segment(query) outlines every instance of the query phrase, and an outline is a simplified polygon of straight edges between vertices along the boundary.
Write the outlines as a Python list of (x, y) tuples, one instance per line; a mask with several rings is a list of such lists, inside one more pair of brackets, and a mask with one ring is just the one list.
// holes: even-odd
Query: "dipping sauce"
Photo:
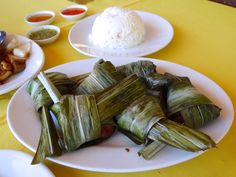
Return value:
[(32, 16), (27, 19), (29, 22), (39, 22), (47, 20), (51, 18), (52, 16), (53, 15), (44, 14), (42, 15), (38, 15)]
[(85, 12), (85, 9), (81, 8), (68, 8), (70, 9), (66, 9), (61, 12), (63, 15), (76, 15), (81, 14)]
[(29, 36), (29, 38), (33, 40), (41, 40), (50, 38), (56, 35), (57, 33), (57, 31), (52, 29), (43, 29), (38, 31), (32, 32)]

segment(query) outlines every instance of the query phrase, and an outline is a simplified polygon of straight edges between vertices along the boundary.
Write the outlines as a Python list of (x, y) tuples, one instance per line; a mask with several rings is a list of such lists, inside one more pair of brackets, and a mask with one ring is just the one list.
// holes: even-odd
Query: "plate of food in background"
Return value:
[(69, 33), (69, 41), (73, 48), (83, 54), (94, 57), (115, 56), (131, 57), (132, 56), (145, 56), (152, 53), (156, 52), (160, 50), (169, 44), (173, 37), (174, 33), (173, 28), (169, 22), (160, 16), (151, 13), (140, 11), (135, 11), (127, 9), (116, 7), (110, 7), (105, 10), (100, 14), (96, 14), (88, 17), (80, 21), (72, 27)]
[(19, 87), (25, 82), (33, 77), (40, 71), (44, 64), (44, 54), (42, 49), (33, 41), (27, 38), (20, 35), (5, 32), (1, 30), (1, 38), (3, 39), (0, 45), (0, 51), (1, 49), (0, 56), (0, 95), (6, 93)]

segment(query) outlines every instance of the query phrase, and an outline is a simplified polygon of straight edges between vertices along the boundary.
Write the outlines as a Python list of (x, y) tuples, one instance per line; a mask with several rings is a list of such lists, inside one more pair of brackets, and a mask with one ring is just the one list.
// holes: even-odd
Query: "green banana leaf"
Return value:
[[(85, 74), (72, 77), (72, 81), (73, 79), (77, 84), (75, 93), (81, 93), (79, 92), (85, 93), (83, 92), (88, 93), (88, 92), (93, 93), (98, 92), (96, 88), (100, 88), (102, 91), (102, 87), (106, 88), (114, 84), (114, 80), (118, 81), (122, 80), (125, 76), (129, 76), (134, 74), (138, 76), (140, 78), (149, 82), (154, 85), (163, 85), (165, 81), (161, 81), (160, 77), (162, 76), (156, 72), (156, 67), (152, 62), (148, 61), (142, 60), (135, 62), (130, 63), (116, 67), (109, 61), (105, 61), (102, 59), (96, 63), (92, 72), (90, 73)], [(89, 85), (94, 85), (95, 83), (94, 90), (89, 90), (92, 86)], [(87, 81), (80, 87), (78, 86), (85, 80)], [(85, 79), (89, 76), (90, 74), (90, 79)], [(158, 77), (158, 80), (154, 79)], [(147, 79), (148, 75), (150, 75), (149, 78), (148, 77)], [(83, 91), (84, 88), (86, 90), (84, 91)], [(80, 89), (82, 89), (82, 90), (81, 92)]]
[(64, 147), (66, 151), (73, 151), (80, 147), (83, 144), (101, 137), (101, 125), (100, 120), (97, 109), (95, 97), (92, 95), (77, 95), (79, 96), (71, 95), (65, 95), (60, 98), (60, 102), (52, 106), (52, 110), (56, 116), (63, 136)]
[[(167, 119), (160, 104), (160, 100), (163, 100), (162, 95), (163, 88), (169, 86), (171, 79), (155, 72), (155, 66), (150, 62), (146, 65), (140, 64), (135, 66), (133, 63), (128, 69), (122, 65), (123, 68), (119, 69), (115, 68), (111, 63), (100, 60), (94, 67), (94, 69), (88, 77), (84, 75), (78, 79), (78, 84), (76, 86), (77, 93), (88, 94), (95, 94), (93, 101), (95, 106), (94, 99), (96, 103), (96, 111), (99, 116), (100, 130), (100, 137), (91, 140), (85, 141), (81, 143), (75, 139), (73, 133), (76, 128), (71, 119), (66, 118), (71, 126), (73, 128), (65, 127), (63, 128), (70, 134), (67, 138), (67, 142), (70, 140), (75, 141), (72, 143), (68, 143), (65, 149), (71, 151), (90, 143), (91, 142), (95, 142), (100, 139), (103, 125), (103, 123), (112, 118), (116, 117), (119, 128), (135, 142), (145, 144), (145, 147), (138, 153), (145, 158), (149, 159), (161, 149), (164, 145), (159, 142), (161, 142), (179, 148), (190, 151), (194, 151), (205, 150), (215, 146), (214, 141), (208, 136), (198, 131), (191, 129)], [(65, 118), (70, 115), (70, 111), (62, 112), (57, 103), (53, 109), (59, 120), (61, 112)], [(150, 96), (145, 94), (154, 95), (160, 99)], [(147, 87), (155, 90), (147, 91)], [(129, 75), (129, 77), (123, 79), (125, 75)], [(130, 74), (135, 74), (139, 76), (140, 80), (137, 76)], [(146, 87), (142, 80), (146, 82)], [(138, 67), (141, 72), (138, 73)], [(69, 96), (75, 97), (73, 94)], [(86, 97), (89, 95), (83, 95)], [(71, 133), (71, 129), (74, 131)]]
[[(53, 102), (44, 87), (38, 79), (39, 78), (35, 78), (31, 80), (30, 80), (28, 84), (27, 85), (26, 91), (29, 93), (33, 100), (35, 108), (37, 111), (44, 106), (49, 106), (54, 103)], [(57, 88), (60, 92), (62, 94), (66, 94), (71, 92), (72, 91), (71, 88), (73, 88), (75, 84), (75, 82), (68, 78), (65, 74), (57, 72), (50, 72), (52, 73), (48, 73), (47, 75), (52, 82)]]
[(136, 62), (132, 62), (125, 65), (119, 66), (118, 65), (117, 70), (123, 73), (125, 73), (126, 76), (133, 75), (131, 74), (135, 74), (139, 77), (142, 78), (146, 78), (147, 76), (148, 75), (157, 71), (155, 71), (156, 69), (156, 65), (155, 65), (150, 61), (142, 60), (140, 60)]
[(127, 77), (113, 87), (106, 89), (102, 92), (96, 95), (96, 98), (98, 109), (99, 114), (101, 119), (104, 120), (110, 118), (112, 118), (120, 113), (130, 104), (143, 95), (146, 94), (146, 87), (144, 83), (135, 75), (132, 75)]
[(95, 96), (91, 95), (60, 95), (56, 90), (56, 89), (47, 77), (42, 73), (40, 73), (40, 80), (43, 84), (48, 92), (50, 96), (53, 100), (58, 100), (58, 102), (51, 107), (51, 109), (57, 118), (60, 129), (60, 132), (62, 132), (62, 140), (64, 147), (62, 148), (66, 151), (73, 151), (77, 149), (86, 143), (106, 137), (110, 136), (113, 131), (110, 126), (107, 127), (108, 123), (111, 124), (107, 119), (111, 118), (115, 116), (125, 109), (125, 107), (145, 93), (145, 85), (141, 82), (137, 76), (132, 75), (124, 79), (113, 87), (105, 90), (101, 93)]
[(56, 132), (55, 127), (51, 118), (50, 117), (49, 112), (47, 108), (43, 106), (42, 109), (41, 108), (39, 112), (41, 119), (41, 125), (42, 123), (41, 130), (40, 140), (39, 142), (36, 153), (31, 163), (32, 164), (37, 164), (43, 161), (46, 157), (53, 156), (60, 156), (62, 153), (62, 151), (58, 143), (58, 135)]
[(164, 77), (165, 76), (156, 72), (152, 73), (150, 73), (150, 74), (146, 76), (146, 82), (149, 88), (155, 90), (160, 90), (164, 87), (167, 86), (168, 82), (168, 80)]
[(214, 104), (211, 100), (197, 90), (192, 84), (190, 80), (186, 77), (180, 77), (176, 76), (166, 73), (165, 76), (168, 80), (169, 83), (167, 87), (166, 93), (167, 101), (166, 100), (167, 106), (167, 114), (170, 119), (183, 123), (187, 126), (193, 128), (197, 128), (202, 126), (210, 122), (219, 117), (221, 109)]
[(154, 141), (160, 141), (166, 144), (189, 151), (195, 151), (205, 150), (208, 148), (214, 147), (215, 145), (214, 141), (208, 136), (196, 130), (191, 129), (187, 127), (176, 123), (170, 120), (166, 119), (166, 118), (162, 110), (158, 100), (152, 96), (143, 96), (138, 99), (126, 108), (120, 115), (116, 117), (118, 126), (127, 131), (133, 134), (144, 144), (145, 144), (151, 140)]
[(152, 142), (146, 145), (141, 149), (138, 151), (138, 155), (143, 157), (145, 160), (149, 160), (153, 157), (159, 152), (166, 146), (165, 144), (159, 141), (152, 141)]
[[(49, 112), (49, 106), (54, 103), (53, 102), (45, 89), (41, 83), (37, 78), (35, 78), (30, 81), (29, 82), (27, 86), (27, 91), (33, 99), (35, 108), (38, 113), (39, 113), (41, 124), (41, 133), (36, 153), (33, 159), (32, 164), (35, 164), (39, 163), (49, 156), (57, 156), (61, 155), (62, 151), (61, 148), (59, 144), (59, 135), (54, 124), (51, 116)], [(48, 73), (47, 75), (60, 91), (60, 92), (64, 93), (68, 93), (72, 90), (69, 89), (74, 86), (74, 82), (68, 78), (65, 74), (53, 72), (54, 73)]]
[[(102, 60), (99, 60), (95, 65), (92, 72), (82, 81), (77, 79), (79, 78), (78, 77), (76, 78), (77, 82), (81, 82), (75, 89), (75, 92), (73, 93), (80, 94), (93, 94), (98, 93), (111, 86), (115, 85), (117, 82), (122, 80), (125, 76), (125, 75), (120, 72), (117, 71), (115, 67), (111, 62)], [(83, 80), (83, 75), (82, 78)]]
[(146, 142), (146, 138), (150, 130), (153, 126), (155, 124), (162, 119), (166, 117), (161, 109), (161, 108), (157, 102), (157, 99), (153, 98), (154, 97), (144, 95), (136, 100), (125, 109), (121, 114), (116, 117), (118, 126), (127, 131), (129, 131), (133, 133), (136, 137), (140, 139), (144, 145)]
[[(146, 81), (146, 82), (149, 87), (150, 88), (158, 90), (158, 92), (153, 90), (149, 90), (147, 94), (156, 94), (160, 99), (162, 103), (164, 98), (164, 97), (162, 93), (162, 87), (167, 85), (168, 84), (168, 80), (162, 75), (155, 72), (155, 70), (156, 66), (151, 63), (153, 62), (143, 62), (139, 61), (141, 62), (136, 62), (126, 65), (119, 67), (116, 69), (128, 75), (132, 74), (136, 74), (141, 78)], [(119, 126), (119, 130), (125, 134), (137, 144), (141, 144), (147, 142), (148, 140), (144, 138), (148, 131), (143, 131), (144, 127), (138, 127), (141, 125), (146, 126), (148, 127), (147, 123), (150, 120), (146, 119), (142, 119), (147, 122), (142, 122), (139, 124), (135, 124), (137, 125), (136, 129), (138, 130), (133, 132), (128, 129), (127, 126), (129, 126), (127, 117), (132, 117), (132, 113), (129, 109), (125, 109), (127, 110), (127, 115), (125, 119), (124, 117), (124, 120), (126, 127), (120, 126), (119, 122), (118, 124)], [(185, 143), (188, 145), (184, 146), (180, 146), (181, 143), (175, 142), (173, 143), (169, 137), (165, 136), (161, 138), (166, 138), (165, 143), (176, 147), (181, 148), (187, 150), (196, 149), (198, 150), (191, 150), (194, 151), (200, 150), (201, 147), (194, 147), (190, 144), (185, 141)], [(146, 102), (142, 102), (143, 106), (139, 106), (144, 108), (144, 105), (154, 104), (148, 99), (146, 99)], [(151, 154), (155, 154), (154, 152), (158, 152), (159, 151), (157, 146), (157, 149), (153, 148), (147, 148), (148, 150), (152, 149), (153, 152), (145, 151)], [(158, 102), (158, 106), (157, 108), (160, 108), (160, 112), (163, 118), (165, 115), (162, 110), (162, 108)], [(156, 108), (149, 110), (146, 110), (145, 114), (152, 114), (152, 110), (155, 110)], [(110, 75), (111, 77), (111, 73), (108, 72), (102, 76), (109, 78)], [(103, 89), (107, 88), (111, 86), (112, 84), (116, 84), (111, 82), (105, 86)], [(98, 80), (94, 81), (94, 80), (90, 82), (93, 82), (95, 86), (99, 81), (99, 77)], [(117, 120), (121, 121), (119, 116), (117, 116)], [(145, 116), (141, 115), (145, 118), (149, 116)], [(148, 64), (146, 65), (142, 64), (144, 63)], [(113, 70), (115, 71), (115, 69), (113, 66)], [(151, 119), (152, 117), (153, 116), (148, 117)], [(141, 129), (141, 130), (137, 129), (137, 127)], [(163, 147), (163, 145), (158, 146)], [(196, 138), (195, 142), (198, 139)], [(160, 120), (156, 120), (157, 122)], [(153, 108), (152, 106), (149, 107)], [(154, 121), (153, 126), (155, 123)], [(165, 106), (162, 107), (165, 108)], [(149, 127), (151, 127), (150, 124)], [(139, 100), (141, 99), (136, 99)]]
[(90, 73), (86, 73), (88, 74), (83, 74), (72, 77), (71, 78), (75, 83), (75, 85), (73, 89), (75, 94), (76, 94), (77, 91), (76, 90), (83, 81), (88, 77)]
[(98, 144), (111, 137), (117, 130), (117, 126), (114, 122), (113, 120), (109, 119), (102, 121), (101, 124), (101, 137), (98, 138), (92, 141), (86, 142), (82, 145), (81, 146), (80, 148), (86, 147)]
[(152, 61), (139, 60), (141, 61), (134, 62), (124, 65), (117, 67), (117, 70), (123, 73), (127, 76), (132, 75), (130, 74), (135, 74), (139, 77), (144, 80), (150, 89), (158, 89), (162, 86), (166, 85), (168, 82), (166, 78), (161, 74), (157, 73), (156, 65), (151, 62)]
[(192, 129), (188, 127), (167, 119), (163, 119), (153, 126), (149, 133), (148, 138), (154, 140), (154, 141), (158, 139), (158, 140), (175, 147), (177, 148), (184, 149), (184, 150), (194, 152), (203, 150), (203, 151), (216, 146), (215, 142), (207, 135), (197, 130)]

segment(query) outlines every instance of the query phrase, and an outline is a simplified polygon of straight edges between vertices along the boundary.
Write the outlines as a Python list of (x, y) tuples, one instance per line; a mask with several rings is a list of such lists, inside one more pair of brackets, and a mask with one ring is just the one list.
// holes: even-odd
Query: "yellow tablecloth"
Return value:
[[(170, 0), (97, 0), (89, 4), (89, 15), (102, 11), (105, 8), (113, 5), (117, 5), (150, 12), (160, 15), (170, 21), (174, 28), (175, 33), (173, 41), (164, 49), (147, 57), (163, 59), (190, 67), (204, 74), (209, 77), (221, 86), (229, 95), (234, 104), (236, 104), (236, 41), (236, 9), (231, 7), (208, 1)], [(66, 167), (47, 161), (46, 164), (57, 177), (76, 176), (123, 176), (150, 176), (169, 177), (173, 176), (178, 177), (236, 177), (235, 161), (236, 153), (236, 126), (235, 121), (229, 132), (219, 144), (217, 148), (211, 150), (198, 157), (183, 163), (163, 169), (154, 170), (146, 172), (134, 173), (113, 174), (109, 173), (99, 173), (73, 169)], [(60, 8), (73, 3), (65, 0), (42, 0), (38, 1), (32, 0), (1, 0), (0, 23), (0, 28), (13, 33), (24, 35), (31, 27), (26, 24), (23, 20), (24, 16), (33, 11), (48, 9), (56, 12), (57, 16), (54, 24), (60, 26), (62, 31), (61, 35), (58, 41), (50, 45), (43, 47), (46, 56), (45, 69), (64, 63), (75, 60), (89, 58), (77, 52), (71, 47), (67, 39), (68, 33), (73, 23), (66, 21), (60, 17), (58, 13)], [(16, 140), (8, 128), (6, 120), (6, 111), (7, 105), (13, 93), (13, 92), (0, 96), (0, 149), (14, 149), (26, 152), (32, 154), (32, 153)]]

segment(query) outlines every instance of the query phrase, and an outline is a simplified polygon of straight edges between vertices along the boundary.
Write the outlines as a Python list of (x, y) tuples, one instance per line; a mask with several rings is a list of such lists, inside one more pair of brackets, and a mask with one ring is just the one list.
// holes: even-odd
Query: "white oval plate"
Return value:
[(44, 53), (40, 46), (33, 41), (25, 37), (19, 35), (7, 33), (7, 37), (6, 41), (8, 42), (9, 41), (13, 38), (15, 38), (21, 43), (19, 44), (23, 44), (27, 42), (31, 42), (32, 44), (31, 54), (30, 55), (26, 62), (26, 68), (22, 71), (20, 73), (14, 74), (5, 81), (4, 84), (0, 85), (0, 95), (8, 92), (17, 88), (27, 81), (28, 80), (34, 77), (42, 68), (44, 64)]
[[(151, 160), (146, 161), (137, 155), (137, 152), (140, 148), (123, 135), (119, 133), (117, 134), (101, 144), (91, 147), (81, 149), (71, 153), (64, 153), (61, 157), (53, 158), (49, 158), (50, 160), (63, 165), (79, 169), (104, 172), (129, 172), (142, 171), (161, 168), (180, 163), (193, 158), (203, 153), (203, 152), (194, 153), (181, 150), (170, 147), (167, 147), (162, 150)], [(201, 129), (201, 130), (209, 135), (218, 143), (225, 135), (229, 129), (232, 123), (234, 113), (232, 104), (229, 98), (222, 88), (205, 76), (189, 68), (173, 63), (165, 61), (145, 58), (131, 58), (109, 57), (105, 60), (110, 60), (116, 66), (139, 60), (149, 60), (155, 63), (158, 67), (159, 71), (164, 72), (169, 72), (177, 75), (188, 76), (196, 87), (205, 94), (217, 105), (222, 109), (220, 117)], [(8, 124), (15, 137), (24, 145), (31, 150), (35, 152), (40, 134), (40, 124), (38, 116), (34, 109), (32, 98), (26, 93), (26, 84), (17, 91), (10, 101), (7, 112), (7, 116)], [(65, 73), (69, 76), (74, 76), (80, 74), (86, 73), (91, 71), (97, 59), (76, 61), (58, 66), (47, 71), (56, 71)], [(130, 148), (128, 153), (125, 148)], [(22, 102), (22, 97), (25, 100)]]
[(44, 165), (43, 164), (31, 165), (32, 157), (32, 156), (22, 152), (14, 150), (0, 150), (0, 176), (3, 177), (30, 177), (34, 176), (35, 177), (55, 177), (49, 169)]
[(168, 21), (161, 17), (155, 14), (150, 13), (141, 11), (136, 11), (143, 21), (145, 25), (146, 29), (146, 33), (147, 35), (143, 43), (135, 47), (124, 50), (116, 50), (100, 48), (93, 44), (90, 36), (94, 20), (99, 15), (97, 14), (93, 15), (86, 18), (80, 21), (71, 28), (68, 38), (70, 43), (74, 49), (82, 53), (82, 54), (94, 57), (114, 56), (131, 57), (140, 56), (144, 56), (155, 52), (160, 50), (166, 46), (172, 39), (174, 34), (173, 29), (171, 25)]

